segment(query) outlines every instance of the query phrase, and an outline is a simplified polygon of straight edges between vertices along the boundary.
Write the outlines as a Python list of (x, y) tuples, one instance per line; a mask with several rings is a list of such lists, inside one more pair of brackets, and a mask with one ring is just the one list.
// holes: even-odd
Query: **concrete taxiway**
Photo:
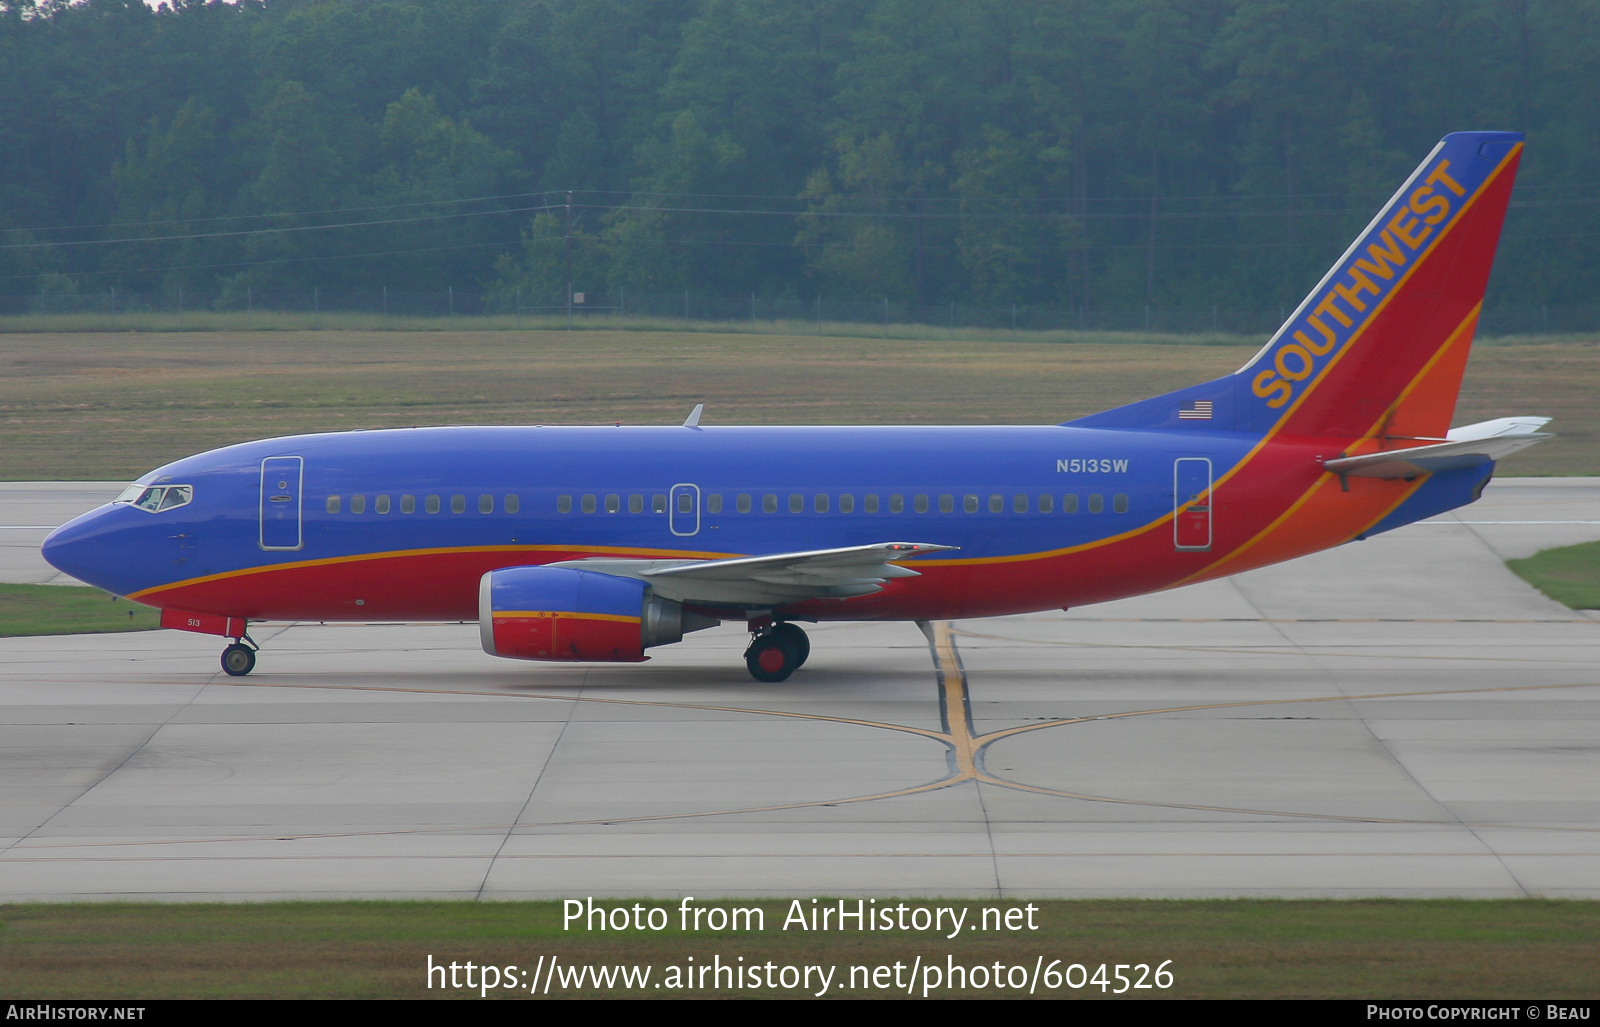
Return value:
[[(1150, 896), (1600, 896), (1600, 622), (1543, 598), (1504, 569), (1501, 559), (1600, 537), (1600, 480), (1508, 479), (1467, 509), (1367, 541), (1230, 579), (1078, 611), (932, 625), (817, 625), (810, 664), (783, 685), (757, 685), (742, 668), (743, 631), (731, 626), (693, 635), (640, 666), (514, 664), (481, 653), (475, 625), (264, 625), (259, 669), (245, 680), (220, 674), (221, 640), (176, 632), (0, 639), (0, 899), (508, 898), (651, 895)], [(118, 484), (0, 484), (0, 579), (57, 581), (36, 552), (48, 526), (111, 496)]]

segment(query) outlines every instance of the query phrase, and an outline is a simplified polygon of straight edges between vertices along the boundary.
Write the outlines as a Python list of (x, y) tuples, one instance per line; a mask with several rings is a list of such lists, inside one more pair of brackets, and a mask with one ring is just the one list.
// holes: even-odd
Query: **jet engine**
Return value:
[(481, 577), (479, 594), (480, 632), (483, 649), (491, 655), (530, 660), (630, 662), (645, 661), (644, 648), (680, 641), (684, 633), (713, 626), (720, 621), (684, 610), (682, 604), (659, 597), (642, 581), (610, 574), (558, 567), (534, 566), (495, 569)]

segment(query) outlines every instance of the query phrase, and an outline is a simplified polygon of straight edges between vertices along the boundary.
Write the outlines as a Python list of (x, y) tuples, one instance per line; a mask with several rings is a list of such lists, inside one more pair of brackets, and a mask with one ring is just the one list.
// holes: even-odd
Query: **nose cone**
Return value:
[(41, 548), (41, 555), (52, 566), (76, 579), (118, 594), (126, 594), (124, 576), (118, 573), (117, 546), (114, 540), (124, 510), (108, 505), (79, 516), (55, 529), (46, 539)]

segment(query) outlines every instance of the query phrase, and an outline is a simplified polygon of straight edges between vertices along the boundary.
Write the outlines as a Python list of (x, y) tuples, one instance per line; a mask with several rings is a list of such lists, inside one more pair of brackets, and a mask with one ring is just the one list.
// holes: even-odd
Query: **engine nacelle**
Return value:
[(492, 656), (553, 661), (638, 662), (647, 659), (643, 652), (646, 647), (680, 641), (684, 632), (714, 626), (719, 621), (684, 611), (679, 603), (654, 595), (643, 581), (598, 572), (564, 568), (535, 566), (494, 569), (480, 580), (480, 633), (483, 649)]

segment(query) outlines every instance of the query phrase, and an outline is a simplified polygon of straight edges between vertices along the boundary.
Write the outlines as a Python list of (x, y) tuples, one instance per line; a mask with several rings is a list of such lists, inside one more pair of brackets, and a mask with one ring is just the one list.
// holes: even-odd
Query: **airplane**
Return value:
[(728, 620), (747, 623), (746, 667), (758, 681), (783, 681), (808, 660), (807, 621), (977, 618), (1076, 607), (1213, 579), (1372, 536), (1475, 501), (1501, 457), (1544, 439), (1545, 417), (1514, 417), (1449, 428), (1523, 144), (1520, 132), (1450, 133), (1433, 149), (1261, 350), (1235, 374), (1061, 424), (1033, 426), (722, 427), (699, 424), (702, 406), (677, 426), (434, 427), (313, 434), (243, 443), (176, 461), (142, 476), (112, 502), (62, 525), (44, 541), (43, 557), (66, 574), (161, 611), (162, 626), (228, 637), (221, 663), (227, 675), (247, 675), (257, 663), (251, 621), (478, 621), (483, 650), (495, 656), (541, 661), (642, 662), (648, 649)]

